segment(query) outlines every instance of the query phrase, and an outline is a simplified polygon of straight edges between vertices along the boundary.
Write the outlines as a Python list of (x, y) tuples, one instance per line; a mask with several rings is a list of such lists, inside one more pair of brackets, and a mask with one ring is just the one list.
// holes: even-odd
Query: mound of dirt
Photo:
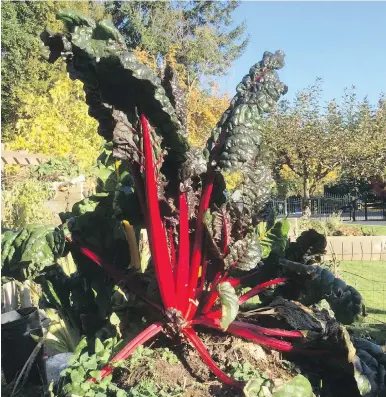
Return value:
[[(214, 396), (229, 397), (243, 396), (243, 393), (239, 393), (216, 379), (209, 369), (202, 360), (197, 351), (188, 345), (184, 346), (182, 350), (175, 350), (174, 346), (169, 342), (170, 349), (159, 348), (155, 347), (152, 354), (148, 349), (142, 353), (139, 350), (139, 358), (134, 355), (127, 365), (114, 379), (119, 386), (129, 391), (134, 390), (145, 395), (151, 390), (156, 394), (161, 395), (161, 391), (169, 396), (188, 397), (210, 397)], [(237, 377), (241, 380), (247, 380), (253, 377), (254, 371), (268, 375), (277, 385), (285, 383), (294, 377), (297, 373), (294, 366), (289, 366), (287, 361), (282, 360), (280, 353), (264, 349), (260, 346), (235, 337), (203, 334), (201, 337), (212, 357), (229, 374)], [(161, 341), (162, 345), (165, 346), (165, 341)]]

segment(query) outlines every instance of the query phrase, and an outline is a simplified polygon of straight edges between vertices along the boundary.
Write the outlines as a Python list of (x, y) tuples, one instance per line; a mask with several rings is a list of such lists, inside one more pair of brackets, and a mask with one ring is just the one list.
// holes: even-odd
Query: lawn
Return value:
[(382, 236), (386, 236), (386, 226), (363, 225), (360, 224), (349, 224), (346, 226), (358, 228), (362, 230), (363, 231), (365, 235)]
[(339, 271), (342, 279), (348, 284), (356, 288), (361, 294), (364, 299), (367, 308), (368, 316), (365, 322), (372, 323), (386, 323), (386, 261), (342, 261), (340, 264)]

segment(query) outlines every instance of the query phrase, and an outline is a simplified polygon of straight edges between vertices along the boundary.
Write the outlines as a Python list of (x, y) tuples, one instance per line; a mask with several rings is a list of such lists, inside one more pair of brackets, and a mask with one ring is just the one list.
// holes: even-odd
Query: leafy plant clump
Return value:
[[(326, 238), (313, 230), (303, 233), (296, 242), (288, 244), (289, 223), (285, 219), (277, 222), (265, 207), (270, 191), (270, 179), (261, 132), (264, 116), (287, 90), (275, 71), (284, 67), (284, 54), (265, 52), (262, 60), (253, 66), (237, 87), (237, 93), (212, 133), (203, 152), (188, 145), (183, 121), (182, 92), (177, 89), (172, 73), (167, 73), (162, 81), (127, 49), (118, 31), (108, 21), (96, 22), (75, 12), (65, 11), (57, 16), (66, 23), (67, 32), (63, 34), (44, 33), (45, 55), (51, 63), (63, 57), (70, 76), (83, 82), (90, 114), (99, 121), (98, 131), (108, 142), (98, 161), (98, 184), (96, 194), (76, 204), (70, 213), (60, 214), (64, 224), (58, 228), (42, 231), (42, 243), (38, 237), (29, 243), (33, 248), (40, 244), (53, 249), (46, 263), (36, 256), (22, 260), (26, 246), (23, 231), (8, 234), (3, 240), (2, 267), (13, 271), (11, 276), (21, 280), (32, 277), (42, 284), (46, 303), (61, 309), (89, 340), (109, 332), (107, 319), (115, 310), (120, 318), (120, 327), (123, 334), (137, 322), (139, 333), (108, 362), (97, 361), (98, 375), (89, 374), (89, 382), (104, 388), (118, 364), (134, 353), (139, 346), (163, 333), (180, 347), (189, 342), (218, 379), (250, 396), (268, 395), (273, 392), (266, 379), (259, 376), (249, 381), (234, 379), (213, 360), (197, 331), (227, 333), (297, 357), (305, 357), (314, 367), (323, 366), (323, 374), (337, 374), (334, 365), (344, 366), (346, 379), (351, 379), (350, 395), (378, 392), (384, 384), (374, 365), (383, 365), (375, 355), (372, 367), (367, 367), (341, 323), (348, 324), (365, 312), (360, 294), (317, 264), (326, 246)], [(55, 263), (70, 251), (79, 269), (76, 274), (67, 277)], [(311, 387), (306, 378), (301, 378), (302, 391), (282, 394), (308, 396)], [(227, 189), (223, 174), (229, 176), (237, 171), (239, 183)], [(250, 310), (243, 305), (258, 294), (262, 303)], [(320, 310), (310, 307), (323, 299), (327, 301), (331, 310)], [(51, 244), (51, 235), (64, 245)], [(245, 287), (251, 288), (246, 294), (238, 291)]]

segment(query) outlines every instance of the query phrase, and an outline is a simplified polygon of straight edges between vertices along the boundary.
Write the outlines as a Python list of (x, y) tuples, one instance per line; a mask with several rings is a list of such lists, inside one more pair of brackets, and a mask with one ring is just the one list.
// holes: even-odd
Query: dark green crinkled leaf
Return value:
[(272, 180), (271, 173), (268, 165), (261, 161), (256, 161), (247, 165), (241, 170), (243, 175), (243, 181), (239, 188), (234, 191), (231, 197), (231, 201), (238, 207), (243, 216), (250, 218), (254, 215), (259, 213), (264, 207), (265, 203), (269, 200), (271, 193), (270, 184)]
[(76, 11), (69, 9), (65, 9), (57, 13), (57, 18), (63, 21), (68, 29), (71, 31), (77, 26), (82, 26), (95, 27), (95, 21), (94, 21), (90, 18)]
[(327, 245), (327, 241), (325, 236), (319, 233), (315, 229), (311, 229), (306, 231), (302, 232), (295, 242), (291, 242), (288, 247), (286, 251), (286, 258), (290, 260), (307, 263), (315, 257), (315, 256), (320, 255), (325, 253), (325, 249)]
[(368, 369), (367, 365), (358, 357), (357, 352), (355, 348), (345, 327), (341, 326), (341, 340), (344, 344), (347, 349), (348, 354), (347, 355), (348, 362), (352, 364), (353, 373), (360, 395), (363, 396), (374, 395), (370, 392), (375, 391), (376, 387), (374, 380), (374, 375)]
[(257, 266), (260, 261), (262, 257), (261, 246), (256, 234), (252, 233), (243, 239), (235, 242), (234, 244), (230, 246), (229, 253), (224, 259), (226, 267), (231, 267), (235, 262), (234, 268), (239, 270), (248, 271), (252, 270)]
[[(316, 265), (307, 265), (297, 262), (290, 261), (286, 259), (280, 259), (280, 264), (289, 271), (296, 274), (302, 278), (298, 279), (297, 287), (300, 290), (297, 292), (299, 301), (307, 306), (317, 303), (324, 299), (328, 302), (335, 315), (336, 319), (343, 324), (350, 324), (359, 318), (365, 311), (364, 303), (362, 297), (356, 289), (348, 285), (342, 280), (335, 277), (329, 270)], [(292, 288), (292, 294), (295, 294), (295, 288)]]
[(223, 256), (220, 249), (219, 245), (217, 243), (214, 238), (213, 223), (213, 213), (212, 215), (209, 208), (205, 213), (203, 218), (203, 222), (205, 227), (206, 233), (206, 248), (207, 250), (214, 258), (221, 259)]
[(184, 131), (186, 131), (187, 123), (187, 105), (185, 95), (185, 93), (182, 89), (179, 84), (178, 78), (171, 64), (168, 62), (163, 73), (162, 84), (168, 97), (176, 112), (176, 114), (181, 124)]
[(183, 181), (189, 178), (200, 176), (207, 171), (207, 162), (204, 156), (201, 148), (195, 147), (190, 147), (186, 154), (186, 159), (181, 168), (180, 173), (180, 179)]
[(284, 52), (278, 51), (274, 54), (265, 51), (262, 61), (254, 65), (236, 88), (237, 92), (230, 105), (214, 129), (211, 137), (208, 141), (206, 150), (212, 162), (216, 163), (222, 170), (238, 170), (244, 163), (254, 160), (258, 154), (261, 141), (261, 130), (263, 126), (263, 117), (264, 113), (272, 110), (281, 96), (287, 92), (287, 87), (280, 81), (276, 71), (284, 66)]
[(280, 257), (283, 257), (288, 243), (288, 236), (290, 228), (290, 222), (286, 219), (282, 219), (277, 221), (273, 227), (268, 231), (260, 241), (262, 249), (262, 257), (263, 259), (267, 258), (270, 254), (272, 252), (276, 254)]
[(221, 329), (226, 330), (230, 324), (234, 321), (238, 313), (239, 305), (238, 298), (234, 289), (229, 282), (223, 282), (218, 285), (217, 289), (219, 293), (219, 297), (221, 302), (221, 309), (222, 313), (220, 321)]
[(307, 378), (302, 375), (297, 375), (289, 382), (279, 388), (279, 390), (273, 393), (273, 397), (313, 397), (313, 392), (312, 387), (310, 383)]
[(65, 244), (65, 232), (63, 227), (30, 225), (22, 230), (13, 232), (9, 231), (3, 234), (2, 239), (2, 277), (9, 278), (14, 278), (20, 281), (37, 277), (44, 268), (54, 265), (64, 252)]

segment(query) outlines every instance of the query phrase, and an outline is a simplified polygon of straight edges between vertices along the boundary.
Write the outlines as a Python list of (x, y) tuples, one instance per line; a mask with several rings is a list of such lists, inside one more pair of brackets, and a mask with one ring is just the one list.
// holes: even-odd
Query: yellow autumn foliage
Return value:
[[(287, 182), (290, 182), (292, 186), (292, 194), (302, 194), (303, 182), (301, 178), (291, 170), (291, 169), (288, 165), (284, 164), (280, 170), (280, 175), (281, 179)], [(329, 172), (326, 176), (317, 182), (314, 189), (310, 194), (323, 194), (325, 184), (326, 185), (331, 185), (339, 179), (340, 173), (338, 169)], [(311, 163), (316, 167), (318, 162), (316, 160)], [(313, 185), (314, 182), (311, 178), (310, 184)]]
[(227, 94), (220, 94), (218, 85), (212, 87), (211, 91), (207, 93), (201, 89), (195, 84), (191, 89), (187, 97), (187, 106), (188, 110), (187, 121), (188, 139), (192, 145), (203, 147), (210, 135), (211, 131), (215, 126), (224, 112), (228, 107), (230, 101)]
[(18, 113), (18, 120), (15, 127), (15, 138), (5, 146), (10, 150), (26, 150), (31, 153), (38, 153), (53, 156), (73, 155), (82, 169), (88, 169), (95, 163), (102, 146), (102, 138), (97, 135), (98, 122), (88, 115), (88, 107), (85, 101), (85, 95), (80, 81), (71, 81), (66, 75), (57, 80), (45, 95), (37, 95), (26, 91), (22, 97), (22, 103)]

